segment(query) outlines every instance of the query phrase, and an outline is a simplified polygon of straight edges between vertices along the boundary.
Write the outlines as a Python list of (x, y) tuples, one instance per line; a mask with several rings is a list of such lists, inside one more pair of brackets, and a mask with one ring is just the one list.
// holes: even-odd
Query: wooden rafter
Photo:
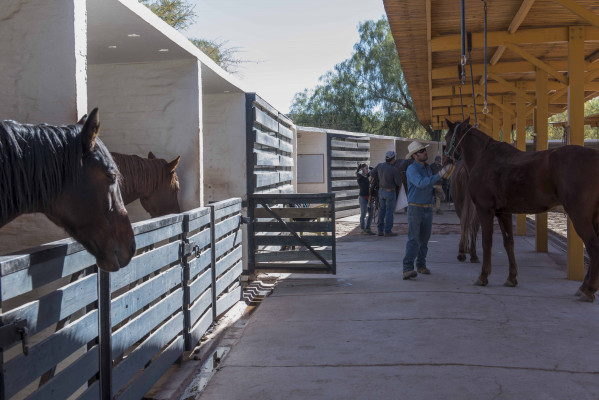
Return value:
[(512, 43), (505, 43), (506, 47), (520, 56), (531, 63), (547, 72), (556, 79), (566, 85), (568, 84), (568, 79), (562, 74), (550, 65), (535, 57), (518, 46)]
[(581, 6), (574, 1), (570, 0), (554, 0), (555, 2), (560, 4), (567, 9), (580, 17), (596, 27), (599, 27), (599, 16), (595, 14), (591, 11)]
[(489, 77), (493, 79), (505, 87), (510, 91), (514, 93), (519, 97), (530, 103), (534, 103), (534, 98), (526, 93), (524, 90), (509, 82), (497, 75), (492, 73), (488, 73)]

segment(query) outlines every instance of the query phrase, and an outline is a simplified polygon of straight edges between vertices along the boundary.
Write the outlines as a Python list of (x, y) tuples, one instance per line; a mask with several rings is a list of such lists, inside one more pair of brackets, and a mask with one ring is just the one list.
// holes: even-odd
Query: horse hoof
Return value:
[(582, 296), (582, 291), (579, 289), (578, 289), (575, 294), (576, 297), (578, 297)]
[(471, 258), (470, 261), (472, 263), (480, 263), (480, 261), (478, 257), (474, 257), (476, 258)]
[(462, 254), (459, 254), (457, 257), (458, 260), (462, 262), (466, 260), (466, 256)]
[(515, 282), (509, 281), (511, 280), (506, 280), (506, 282), (504, 284), (505, 287), (516, 287), (517, 285), (517, 279)]
[(587, 294), (583, 292), (581, 292), (579, 296), (579, 298), (581, 301), (588, 302), (593, 302), (595, 299), (595, 295), (593, 294)]
[(485, 286), (489, 283), (488, 282), (484, 282), (479, 278), (474, 284), (474, 285), (479, 286)]

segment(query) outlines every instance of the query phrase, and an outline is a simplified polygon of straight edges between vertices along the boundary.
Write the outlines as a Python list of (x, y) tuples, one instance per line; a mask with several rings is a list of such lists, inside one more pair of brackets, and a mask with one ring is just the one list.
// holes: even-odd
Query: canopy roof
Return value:
[[(487, 63), (489, 116), (482, 116), (484, 97), (484, 2), (480, 0), (465, 0), (466, 30), (472, 33), (472, 53), (468, 57), (468, 63), (472, 63), (474, 89), (479, 123), (488, 128), (503, 110), (513, 114), (517, 95), (526, 100), (528, 121), (532, 119), (535, 102), (535, 72), (538, 67), (548, 73), (549, 115), (565, 111), (568, 103), (568, 42), (570, 34), (582, 34), (584, 39), (585, 75), (585, 100), (599, 96), (599, 58), (599, 1), (593, 0), (487, 0)], [(445, 118), (452, 120), (462, 119), (461, 110), (460, 87), (466, 114), (474, 118), (470, 66), (466, 66), (467, 78), (465, 84), (461, 86), (458, 71), (461, 53), (461, 15), (460, 2), (455, 0), (383, 0), (400, 61), (420, 122), (439, 130), (445, 127)]]

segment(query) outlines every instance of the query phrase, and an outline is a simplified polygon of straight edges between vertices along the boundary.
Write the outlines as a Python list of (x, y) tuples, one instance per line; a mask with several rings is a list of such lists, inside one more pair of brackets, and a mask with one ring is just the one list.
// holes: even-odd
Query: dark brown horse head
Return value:
[(96, 257), (98, 267), (107, 271), (116, 271), (120, 268), (126, 266), (134, 255), (136, 248), (134, 234), (122, 199), (119, 185), (120, 173), (109, 152), (98, 137), (100, 125), (97, 107), (90, 114), (88, 118), (84, 117), (80, 122), (84, 123), (80, 133), (82, 148), (80, 166), (76, 179), (71, 183), (67, 183), (51, 205), (44, 209), (45, 214), (58, 225), (63, 227), (92, 254)]
[(468, 131), (467, 127), (469, 126), (470, 116), (463, 121), (454, 123), (446, 119), (446, 123), (448, 127), (448, 131), (445, 136), (445, 149), (443, 153), (443, 157), (442, 164), (445, 165), (457, 162), (461, 157), (461, 153), (460, 144), (464, 134)]
[(168, 214), (181, 212), (178, 200), (178, 193), (180, 189), (178, 177), (175, 171), (180, 161), (181, 156), (177, 156), (176, 158), (169, 162), (163, 159), (159, 159), (151, 152), (148, 153), (148, 159), (159, 161), (162, 163), (161, 171), (163, 178), (157, 180), (158, 185), (150, 194), (140, 196), (140, 201), (145, 210), (149, 212), (152, 217), (155, 217)]

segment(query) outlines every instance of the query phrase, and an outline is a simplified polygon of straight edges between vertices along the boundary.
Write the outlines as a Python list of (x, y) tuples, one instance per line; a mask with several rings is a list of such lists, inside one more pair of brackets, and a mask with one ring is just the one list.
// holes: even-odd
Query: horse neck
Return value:
[(128, 155), (116, 153), (112, 153), (114, 159), (121, 173), (122, 178), (121, 187), (121, 193), (125, 204), (128, 204), (142, 197), (146, 197), (156, 190), (164, 176), (162, 172), (163, 164), (160, 160), (148, 159), (133, 155)]
[(465, 135), (460, 143), (462, 156), (463, 159), (468, 171), (470, 171), (478, 161), (482, 155), (491, 138), (485, 134), (472, 127)]
[(0, 227), (22, 213), (43, 212), (50, 207), (56, 195), (60, 193), (66, 185), (76, 183), (79, 177), (82, 152), (82, 145), (78, 127), (72, 126), (25, 125), (12, 121), (0, 122)]

